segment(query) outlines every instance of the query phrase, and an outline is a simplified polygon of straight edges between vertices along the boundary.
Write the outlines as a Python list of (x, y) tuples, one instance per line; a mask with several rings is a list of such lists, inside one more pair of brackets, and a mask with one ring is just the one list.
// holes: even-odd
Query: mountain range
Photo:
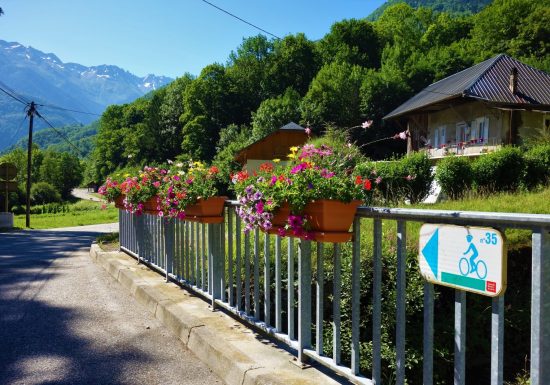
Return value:
[[(16, 42), (0, 41), (0, 87), (17, 96), (26, 102), (31, 100), (43, 105), (38, 107), (41, 113), (54, 127), (69, 124), (90, 123), (98, 118), (108, 105), (127, 103), (167, 84), (173, 80), (169, 77), (152, 75), (140, 77), (113, 65), (86, 66), (75, 63), (63, 63), (54, 53), (45, 53), (32, 47), (28, 47)], [(14, 143), (26, 134), (23, 128), (24, 105), (0, 91), (0, 151)], [(37, 120), (36, 130), (47, 127), (45, 123)], [(73, 111), (87, 112), (78, 113)]]
[(492, 2), (492, 0), (388, 0), (368, 16), (367, 19), (373, 21), (379, 18), (387, 7), (399, 3), (404, 2), (408, 4), (413, 8), (424, 7), (430, 8), (438, 12), (447, 12), (453, 14), (473, 14), (477, 13), (486, 6)]

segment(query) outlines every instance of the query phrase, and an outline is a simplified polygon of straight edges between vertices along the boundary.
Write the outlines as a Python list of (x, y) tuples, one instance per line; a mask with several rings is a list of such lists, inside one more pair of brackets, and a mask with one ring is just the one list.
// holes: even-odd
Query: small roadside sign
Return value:
[(0, 165), (0, 180), (7, 181), (14, 180), (17, 176), (17, 168), (14, 164), (10, 163), (3, 163), (1, 164)]
[(17, 190), (17, 182), (13, 181), (0, 181), (0, 194), (4, 193), (5, 192), (16, 192)]
[(438, 224), (424, 224), (420, 229), (419, 250), (419, 265), (422, 276), (430, 282), (487, 296), (494, 297), (502, 295), (506, 289), (507, 263), (505, 239), (499, 231), (488, 227), (475, 227)]

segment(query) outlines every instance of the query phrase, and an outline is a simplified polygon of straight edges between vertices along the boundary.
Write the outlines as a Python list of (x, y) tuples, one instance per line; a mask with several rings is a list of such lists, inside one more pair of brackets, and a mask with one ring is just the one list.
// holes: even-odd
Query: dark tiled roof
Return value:
[[(432, 84), (385, 116), (384, 119), (395, 118), (420, 109), (443, 102), (450, 99), (468, 97), (479, 99), (492, 103), (518, 105), (535, 105), (550, 106), (550, 75), (527, 65), (506, 55), (501, 54)], [(509, 88), (510, 75), (512, 68), (516, 68), (518, 72), (517, 92), (513, 94)]]

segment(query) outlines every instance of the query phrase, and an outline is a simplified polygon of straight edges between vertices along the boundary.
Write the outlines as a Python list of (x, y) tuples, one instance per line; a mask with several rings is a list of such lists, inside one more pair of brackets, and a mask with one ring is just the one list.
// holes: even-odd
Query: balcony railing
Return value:
[[(244, 235), (239, 217), (235, 213), (236, 202), (228, 202), (224, 222), (220, 224), (203, 224), (165, 219), (152, 215), (136, 216), (120, 210), (120, 249), (156, 269), (171, 280), (207, 298), (214, 308), (223, 308), (256, 330), (260, 330), (295, 350), (299, 364), (315, 361), (356, 383), (365, 384), (381, 384), (383, 379), (382, 340), (382, 319), (395, 319), (395, 334), (392, 338), (396, 364), (389, 382), (404, 385), (406, 380), (407, 353), (407, 333), (422, 334), (422, 380), (425, 385), (434, 384), (434, 311), (434, 284), (423, 283), (423, 330), (407, 330), (407, 284), (410, 274), (420, 274), (407, 268), (407, 224), (414, 222), (496, 227), (500, 229), (517, 228), (530, 230), (532, 234), (532, 254), (530, 336), (530, 373), (532, 385), (550, 385), (550, 215), (542, 215), (377, 208), (360, 207), (353, 225), (353, 241), (347, 244), (327, 244), (269, 235), (257, 231)], [(492, 298), (490, 318), (491, 326), (490, 381), (492, 385), (503, 385), (504, 355), (504, 296)], [(454, 384), (466, 384), (466, 293), (455, 289), (454, 304), (454, 341), (454, 374)], [(369, 314), (372, 331), (360, 330), (361, 301), (365, 301), (365, 293), (361, 288), (362, 263), (372, 259), (372, 275), (369, 290), (372, 295)], [(391, 294), (383, 292), (382, 272), (389, 269), (395, 272), (395, 307), (390, 315), (383, 313), (382, 296), (386, 302)], [(395, 233), (390, 239), (386, 234), (384, 240), (395, 254), (394, 267), (383, 258), (383, 220), (385, 229), (389, 223)], [(369, 373), (360, 373), (360, 362), (369, 356)], [(360, 230), (362, 225), (372, 228), (372, 235)], [(342, 314), (345, 306), (352, 314)], [(344, 320), (348, 331), (343, 333)]]
[(441, 145), (436, 148), (429, 146), (425, 147), (424, 149), (431, 158), (438, 158), (453, 154), (457, 155), (472, 156), (477, 156), (494, 151), (501, 147), (502, 143), (501, 138), (492, 137), (487, 139), (480, 138), (478, 139), (459, 142), (450, 142)]

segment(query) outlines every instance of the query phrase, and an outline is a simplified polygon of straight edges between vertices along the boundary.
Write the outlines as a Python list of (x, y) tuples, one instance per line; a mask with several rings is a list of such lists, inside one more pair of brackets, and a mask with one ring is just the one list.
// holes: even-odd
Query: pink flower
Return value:
[(160, 186), (160, 182), (159, 181), (155, 181), (154, 183), (153, 181), (153, 186), (157, 188), (161, 187)]
[(285, 236), (286, 234), (286, 232), (284, 228), (278, 228), (277, 231), (278, 235), (281, 236)]
[(362, 128), (366, 129), (370, 127), (373, 123), (373, 121), (372, 120), (368, 120), (364, 122), (361, 125)]
[(309, 137), (311, 133), (311, 131), (310, 127), (306, 127), (305, 130), (305, 132)]
[(378, 184), (380, 184), (382, 182), (382, 178), (379, 176), (375, 179), (375, 183)]

